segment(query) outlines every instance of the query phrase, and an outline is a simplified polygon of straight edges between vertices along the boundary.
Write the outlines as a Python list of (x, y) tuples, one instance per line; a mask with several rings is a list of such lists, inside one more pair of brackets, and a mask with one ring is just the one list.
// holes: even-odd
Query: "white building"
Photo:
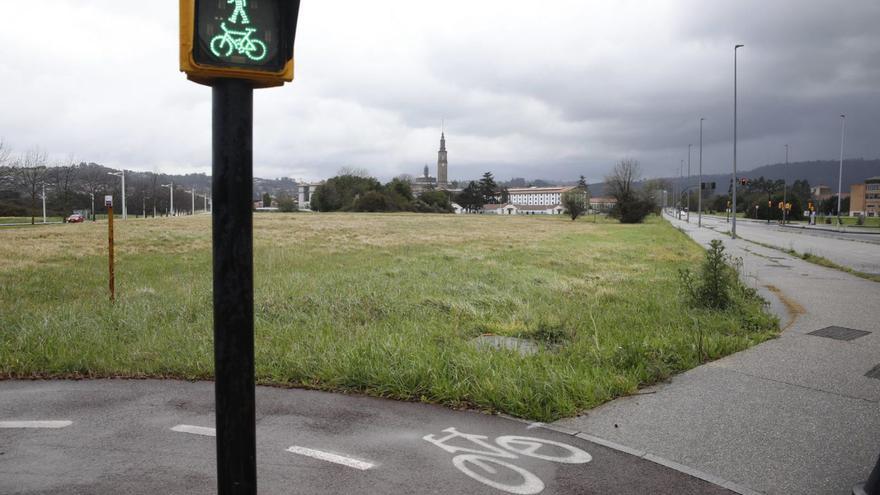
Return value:
[(509, 202), (515, 205), (528, 206), (553, 206), (561, 204), (562, 200), (562, 195), (566, 192), (576, 188), (572, 187), (547, 187), (511, 188), (508, 190), (509, 196)]
[(310, 183), (298, 182), (298, 209), (300, 210), (311, 211), (310, 203), (312, 194), (318, 186), (323, 183)]
[(482, 211), (487, 214), (508, 215), (513, 215), (517, 214), (518, 209), (516, 205), (510, 204), (487, 204), (483, 206)]
[(552, 206), (544, 205), (517, 205), (517, 214), (522, 215), (537, 215), (535, 214), (547, 215), (562, 214), (566, 209), (562, 206), (558, 204)]

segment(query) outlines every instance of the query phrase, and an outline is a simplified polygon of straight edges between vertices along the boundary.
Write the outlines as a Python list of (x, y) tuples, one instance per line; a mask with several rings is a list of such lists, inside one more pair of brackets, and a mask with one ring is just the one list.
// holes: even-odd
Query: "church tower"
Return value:
[(445, 187), (448, 185), (447, 174), (448, 169), (447, 154), (445, 140), (445, 133), (441, 132), (440, 148), (438, 153), (437, 176), (437, 183), (438, 187)]

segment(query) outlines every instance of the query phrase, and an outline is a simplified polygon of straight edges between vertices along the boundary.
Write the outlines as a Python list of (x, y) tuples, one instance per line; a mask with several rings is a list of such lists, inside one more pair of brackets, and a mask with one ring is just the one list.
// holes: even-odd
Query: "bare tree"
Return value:
[(4, 166), (8, 160), (11, 152), (11, 150), (5, 142), (0, 138), (0, 167)]
[(642, 193), (634, 188), (634, 183), (640, 179), (640, 169), (638, 161), (633, 159), (623, 159), (616, 164), (611, 174), (605, 177), (608, 192), (617, 202), (609, 215), (619, 219), (623, 223), (641, 223), (654, 209), (653, 201), (644, 197)]
[[(84, 192), (90, 195), (91, 202), (94, 204), (94, 199), (99, 191), (107, 189), (107, 175), (105, 170), (98, 165), (81, 163), (79, 167), (80, 170), (79, 175), (80, 183)], [(94, 208), (92, 214), (92, 220), (96, 218)]]
[(69, 213), (70, 201), (77, 178), (78, 167), (72, 155), (64, 162), (48, 170), (49, 181), (54, 185), (58, 200), (65, 215)]
[(336, 172), (338, 176), (348, 175), (356, 177), (367, 178), (371, 176), (369, 172), (366, 168), (350, 167), (346, 166), (341, 168)]
[(32, 148), (23, 154), (15, 165), (16, 176), (18, 184), (30, 197), (31, 203), (31, 223), (35, 224), (35, 213), (37, 206), (37, 200), (38, 194), (42, 189), (47, 179), (47, 169), (46, 167), (47, 157), (46, 153), (38, 148)]
[(640, 170), (639, 161), (628, 158), (619, 161), (615, 166), (611, 174), (605, 177), (607, 189), (610, 195), (616, 199), (618, 203), (632, 199), (634, 195), (633, 184), (640, 176)]

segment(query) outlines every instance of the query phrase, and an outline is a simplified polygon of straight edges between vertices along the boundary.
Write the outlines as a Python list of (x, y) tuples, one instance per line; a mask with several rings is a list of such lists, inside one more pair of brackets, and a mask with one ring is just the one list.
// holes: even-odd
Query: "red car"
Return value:
[(83, 215), (79, 214), (73, 214), (68, 217), (67, 216), (66, 222), (69, 223), (79, 223), (84, 222), (85, 219)]

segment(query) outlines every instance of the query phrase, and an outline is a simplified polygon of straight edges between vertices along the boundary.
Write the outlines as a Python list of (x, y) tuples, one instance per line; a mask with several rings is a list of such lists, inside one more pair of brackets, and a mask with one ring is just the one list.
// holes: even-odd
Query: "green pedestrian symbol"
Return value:
[(245, 9), (247, 5), (247, 0), (227, 0), (227, 4), (233, 4), (236, 6), (231, 17), (230, 15), (229, 21), (233, 23), (237, 23), (237, 19), (240, 15), (242, 24), (249, 24), (250, 22)]
[[(258, 28), (244, 27), (242, 31), (227, 27), (226, 22), (221, 22), (221, 29), (223, 33), (213, 37), (210, 43), (210, 50), (216, 57), (229, 57), (234, 54), (243, 55), (255, 62), (263, 60), (267, 54), (267, 48), (265, 43), (258, 39), (250, 39)], [(240, 17), (241, 24), (249, 24), (250, 20), (246, 13), (247, 0), (226, 0), (230, 4), (234, 3), (235, 7), (233, 13), (228, 19), (229, 23), (237, 24)]]

